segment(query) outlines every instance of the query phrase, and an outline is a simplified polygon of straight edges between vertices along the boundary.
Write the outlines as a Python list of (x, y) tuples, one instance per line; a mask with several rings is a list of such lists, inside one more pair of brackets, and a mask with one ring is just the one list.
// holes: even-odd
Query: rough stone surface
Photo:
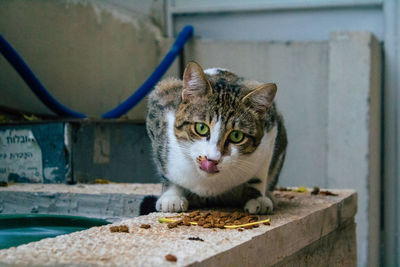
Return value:
[(80, 216), (101, 218), (113, 221), (123, 218), (129, 218), (139, 216), (140, 212), (140, 205), (144, 197), (148, 195), (159, 195), (161, 192), (161, 184), (99, 184), (89, 185), (79, 184), (75, 185), (53, 184), (17, 184), (0, 188), (0, 214), (50, 214)]
[[(108, 226), (96, 227), (83, 231), (47, 239), (13, 248), (0, 250), (0, 263), (15, 265), (29, 265), (52, 266), (57, 265), (80, 266), (174, 266), (267, 266), (281, 263), (286, 259), (290, 260), (295, 255), (307, 247), (319, 241), (323, 242), (332, 235), (341, 236), (341, 229), (347, 229), (344, 234), (349, 238), (339, 247), (332, 243), (332, 248), (325, 247), (327, 253), (333, 253), (333, 249), (343, 251), (337, 254), (339, 258), (335, 258), (336, 262), (345, 262), (354, 265), (356, 261), (355, 250), (354, 228), (352, 224), (357, 207), (357, 194), (351, 190), (332, 190), (339, 196), (332, 196), (312, 195), (308, 192), (304, 193), (290, 192), (274, 192), (277, 196), (278, 206), (274, 214), (266, 217), (271, 218), (271, 226), (263, 225), (257, 228), (240, 232), (234, 229), (207, 229), (194, 226), (189, 227), (185, 226), (170, 229), (164, 224), (158, 222), (159, 217), (174, 216), (178, 214), (155, 213), (114, 223), (114, 225), (125, 225), (129, 227), (130, 233), (112, 233)], [(167, 254), (174, 254), (177, 258), (177, 263), (169, 262), (164, 259)], [(188, 240), (189, 237), (199, 237), (205, 241), (201, 242)], [(139, 228), (143, 224), (150, 224), (151, 228), (147, 229)], [(312, 259), (314, 253), (309, 253)], [(336, 241), (332, 239), (328, 243)]]

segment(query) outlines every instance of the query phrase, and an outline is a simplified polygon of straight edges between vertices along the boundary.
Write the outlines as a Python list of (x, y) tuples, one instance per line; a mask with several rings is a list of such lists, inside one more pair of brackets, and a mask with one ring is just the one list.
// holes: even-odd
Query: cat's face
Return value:
[(182, 94), (183, 101), (176, 113), (175, 124), (175, 134), (179, 144), (186, 156), (191, 159), (200, 177), (207, 177), (239, 175), (243, 172), (248, 172), (253, 169), (255, 163), (248, 160), (250, 155), (257, 149), (264, 135), (264, 126), (266, 113), (272, 102), (276, 92), (276, 86), (272, 84), (263, 85), (259, 84), (245, 84), (236, 76), (230, 72), (220, 71), (213, 75), (206, 75), (198, 64), (190, 62), (184, 73), (184, 88)]

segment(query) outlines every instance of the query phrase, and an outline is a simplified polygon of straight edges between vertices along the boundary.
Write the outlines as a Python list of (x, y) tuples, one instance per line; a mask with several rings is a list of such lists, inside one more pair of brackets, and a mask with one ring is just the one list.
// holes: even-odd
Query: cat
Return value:
[(274, 83), (263, 84), (255, 81), (244, 80), (228, 70), (216, 68), (204, 70), (196, 62), (189, 62), (184, 70), (183, 79), (167, 78), (158, 83), (148, 98), (148, 111), (146, 121), (147, 131), (152, 143), (154, 160), (163, 182), (162, 194), (156, 202), (156, 210), (164, 212), (180, 212), (195, 208), (219, 206), (242, 207), (250, 214), (267, 214), (273, 212), (274, 204), (271, 192), (275, 187), (285, 158), (287, 142), (286, 132), (281, 114), (277, 111), (274, 101), (277, 88)]

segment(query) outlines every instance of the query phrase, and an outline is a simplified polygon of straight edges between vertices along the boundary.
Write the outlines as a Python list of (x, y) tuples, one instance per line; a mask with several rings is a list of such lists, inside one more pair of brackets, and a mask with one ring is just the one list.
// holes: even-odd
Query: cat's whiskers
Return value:
[(233, 163), (243, 164), (247, 166), (254, 167), (255, 167), (259, 164), (250, 161), (248, 160), (239, 159), (235, 159), (231, 161), (233, 161)]
[(251, 162), (241, 161), (236, 161), (232, 166), (235, 168), (240, 168), (246, 171), (247, 172), (255, 172), (253, 171), (258, 168), (255, 167), (258, 165), (254, 164), (250, 163)]
[(182, 151), (189, 155), (190, 155), (191, 151), (190, 148), (187, 147), (178, 143), (178, 146), (180, 149)]
[(248, 173), (252, 172), (253, 169), (251, 168), (249, 168), (245, 166), (241, 166), (235, 165), (237, 166), (233, 166), (232, 170), (235, 170), (235, 173), (239, 172), (244, 174), (248, 174)]

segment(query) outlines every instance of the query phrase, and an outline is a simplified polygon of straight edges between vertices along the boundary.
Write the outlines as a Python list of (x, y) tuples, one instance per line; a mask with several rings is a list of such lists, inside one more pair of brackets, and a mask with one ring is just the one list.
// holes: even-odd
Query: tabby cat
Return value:
[(161, 81), (149, 96), (147, 122), (147, 130), (152, 143), (155, 162), (163, 181), (163, 193), (156, 203), (156, 210), (166, 212), (179, 212), (192, 208), (220, 206), (239, 206), (251, 214), (266, 214), (272, 212), (273, 204), (271, 192), (275, 186), (284, 161), (287, 143), (286, 133), (282, 117), (275, 107), (274, 98), (278, 87), (272, 83), (264, 84), (254, 81), (245, 80), (225, 69), (209, 69), (204, 71), (196, 62), (189, 62), (185, 69), (182, 80), (171, 78)]

